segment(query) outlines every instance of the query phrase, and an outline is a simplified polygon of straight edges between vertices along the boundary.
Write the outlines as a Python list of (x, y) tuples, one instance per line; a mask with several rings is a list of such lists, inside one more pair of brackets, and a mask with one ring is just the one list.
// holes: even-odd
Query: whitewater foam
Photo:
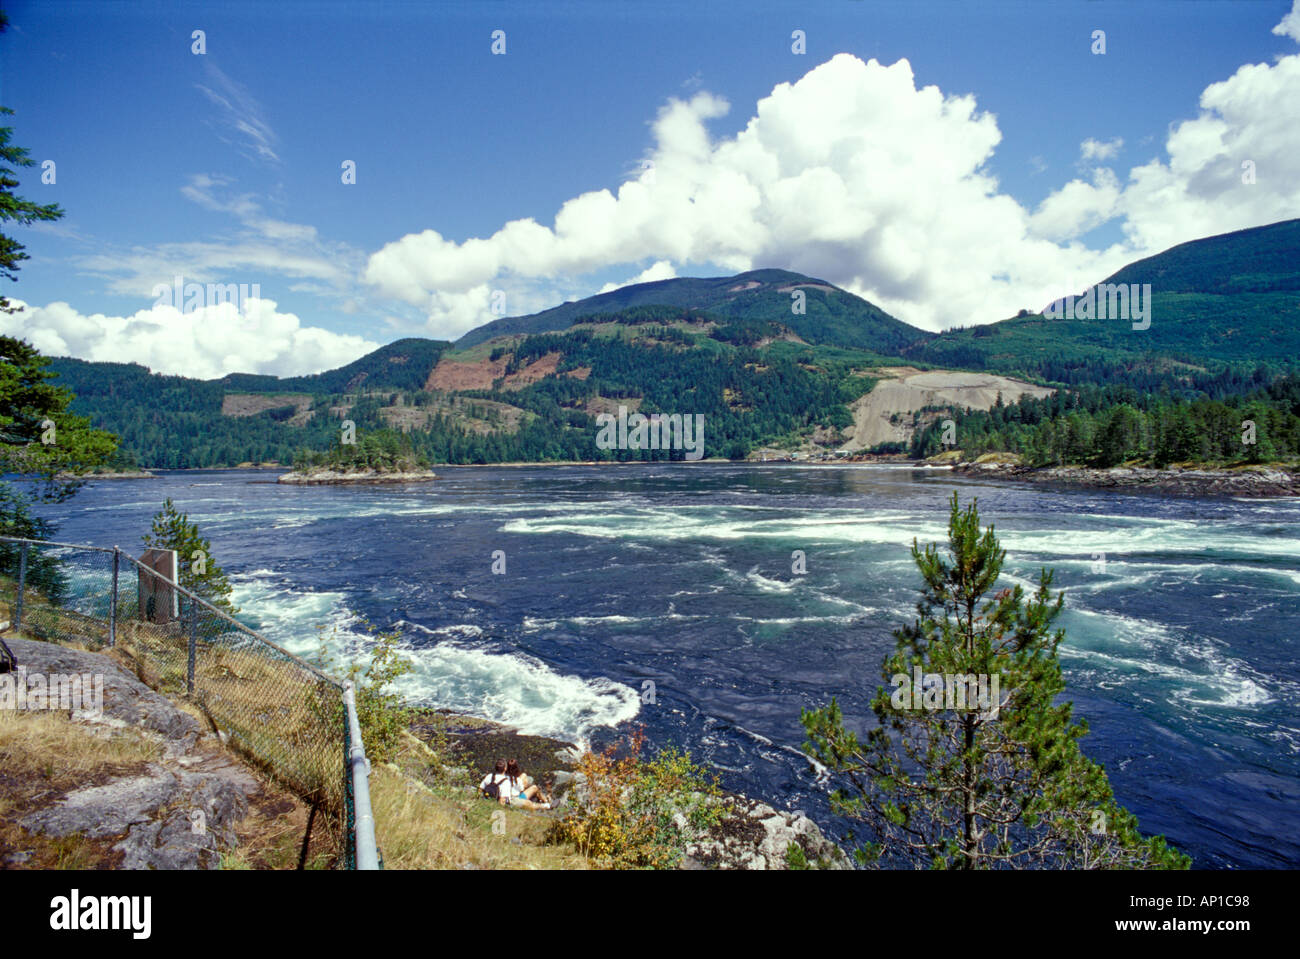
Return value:
[[(596, 729), (634, 719), (639, 710), (640, 698), (638, 691), (608, 679), (559, 674), (539, 660), (518, 652), (477, 648), (484, 631), (474, 623), (431, 627), (402, 620), (393, 625), (405, 633), (434, 637), (438, 642), (428, 645), (405, 642), (397, 650), (413, 667), (394, 687), (410, 701), (488, 718), (514, 727), (527, 734), (551, 736), (585, 745)], [(267, 569), (232, 576), (233, 600), (246, 620), (268, 638), (307, 660), (318, 660), (323, 643), (342, 666), (365, 659), (375, 640), (360, 618), (348, 608), (344, 594), (332, 591), (311, 592), (292, 589)]]

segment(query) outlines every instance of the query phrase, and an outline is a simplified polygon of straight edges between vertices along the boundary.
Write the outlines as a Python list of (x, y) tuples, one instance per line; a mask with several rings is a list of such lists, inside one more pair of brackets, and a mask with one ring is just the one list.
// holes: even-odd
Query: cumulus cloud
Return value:
[(1294, 0), (1292, 9), (1272, 30), (1272, 34), (1289, 37), (1300, 43), (1300, 0)]
[[(401, 237), (369, 256), (362, 278), (377, 291), (423, 309), (431, 331), (455, 336), (476, 312), (484, 289), (504, 284), (517, 288), (647, 260), (684, 267), (709, 264), (737, 271), (773, 265), (819, 275), (875, 302), (910, 323), (932, 329), (998, 319), (1105, 276), (1126, 263), (1189, 239), (1300, 215), (1300, 129), (1291, 120), (1290, 104), (1300, 101), (1300, 55), (1248, 67), (1203, 91), (1199, 115), (1171, 127), (1162, 156), (1122, 174), (1106, 164), (1118, 157), (1124, 140), (1083, 140), (1079, 149), (1088, 174), (1068, 181), (1031, 211), (1002, 191), (987, 166), (1001, 138), (995, 116), (979, 110), (973, 96), (946, 95), (935, 86), (918, 87), (907, 59), (888, 66), (841, 53), (760, 100), (744, 128), (732, 137), (712, 137), (707, 124), (730, 111), (726, 100), (706, 91), (666, 102), (652, 125), (652, 145), (638, 174), (617, 188), (588, 191), (561, 204), (550, 227), (530, 218), (510, 221), (491, 235), (454, 243), (433, 230)], [(1092, 229), (1119, 219), (1125, 241), (1094, 250), (1080, 239)], [(1294, 10), (1276, 31), (1291, 36), (1300, 17)], [(1255, 185), (1242, 182), (1246, 160), (1258, 171)]]
[(65, 302), (54, 302), (42, 307), (11, 301), (26, 308), (15, 314), (0, 314), (0, 333), (25, 338), (47, 356), (72, 356), (89, 360), (143, 364), (154, 371), (211, 380), (233, 371), (287, 376), (311, 373), (344, 365), (381, 345), (360, 337), (304, 326), (295, 314), (279, 312), (274, 300), (249, 297), (240, 307), (231, 302), (212, 303), (187, 312), (170, 305), (154, 305), (127, 317), (80, 313)]
[(1119, 203), (1122, 191), (1116, 175), (1108, 167), (1093, 171), (1091, 183), (1079, 179), (1073, 180), (1044, 200), (1030, 220), (1031, 229), (1035, 234), (1055, 240), (1068, 240), (1087, 232), (1114, 217)]
[(656, 262), (635, 276), (620, 283), (606, 283), (598, 292), (603, 294), (625, 286), (676, 278), (677, 274), (671, 262), (662, 260)]
[(933, 86), (918, 89), (906, 59), (889, 66), (841, 54), (762, 99), (745, 129), (732, 138), (714, 139), (706, 124), (730, 110), (726, 100), (707, 92), (667, 101), (652, 126), (654, 145), (640, 174), (617, 189), (587, 192), (562, 204), (551, 228), (530, 219), (511, 221), (491, 236), (454, 243), (431, 229), (390, 243), (370, 257), (363, 278), (380, 292), (427, 309), (432, 329), (447, 328), (446, 305), (458, 304), (482, 284), (588, 273), (602, 267), (648, 259), (677, 264), (713, 264), (738, 271), (763, 266), (781, 266), (823, 276), (869, 298), (913, 323), (932, 328), (1002, 314), (1051, 294), (1042, 276), (1059, 276), (1068, 261), (1097, 261), (1097, 255), (1064, 249), (1029, 230), (1029, 215), (1012, 198), (998, 193), (996, 180), (984, 167), (1001, 137), (993, 116), (978, 111), (973, 96), (946, 96)]

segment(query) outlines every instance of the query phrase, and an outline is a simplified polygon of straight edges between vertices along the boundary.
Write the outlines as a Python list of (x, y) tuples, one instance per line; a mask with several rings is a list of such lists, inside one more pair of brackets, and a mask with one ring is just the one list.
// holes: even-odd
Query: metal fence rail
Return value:
[(352, 696), (339, 682), (119, 549), (0, 537), (0, 604), (9, 604), (0, 617), (12, 620), (14, 632), (29, 638), (84, 645), (88, 649), (110, 648), (151, 688), (192, 701), (229, 744), (324, 815), (330, 840), (312, 858), (354, 868), (378, 868), (366, 762)]

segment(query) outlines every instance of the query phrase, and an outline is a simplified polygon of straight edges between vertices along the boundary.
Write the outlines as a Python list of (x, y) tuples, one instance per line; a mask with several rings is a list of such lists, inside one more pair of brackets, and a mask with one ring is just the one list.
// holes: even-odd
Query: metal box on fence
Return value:
[(142, 568), (139, 573), (139, 608), (141, 618), (156, 624), (166, 624), (179, 619), (179, 595), (173, 587), (178, 581), (179, 565), (176, 550), (146, 549), (140, 558), (140, 563), (157, 575), (152, 575)]

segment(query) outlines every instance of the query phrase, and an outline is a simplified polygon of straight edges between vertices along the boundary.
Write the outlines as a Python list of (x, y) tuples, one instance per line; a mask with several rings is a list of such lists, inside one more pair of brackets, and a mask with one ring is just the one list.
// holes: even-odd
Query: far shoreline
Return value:
[[(711, 457), (699, 460), (658, 460), (516, 461), (497, 463), (434, 464), (439, 470), (601, 467), (683, 467), (706, 466), (827, 468), (832, 469), (883, 467), (931, 472), (949, 471), (966, 477), (1024, 483), (1067, 489), (1092, 489), (1125, 493), (1152, 493), (1193, 497), (1232, 496), (1271, 498), (1300, 496), (1300, 467), (1252, 464), (1229, 467), (1189, 464), (1158, 469), (1131, 465), (1104, 469), (1084, 466), (1026, 467), (1013, 462), (943, 461), (910, 459), (894, 455), (875, 458), (732, 460)], [(362, 474), (276, 481), (282, 485), (377, 485), (437, 481), (438, 475), (431, 470), (426, 473)], [(204, 467), (184, 469), (155, 469), (154, 476), (172, 473), (229, 472), (292, 474), (280, 467), (259, 465), (252, 467)]]

